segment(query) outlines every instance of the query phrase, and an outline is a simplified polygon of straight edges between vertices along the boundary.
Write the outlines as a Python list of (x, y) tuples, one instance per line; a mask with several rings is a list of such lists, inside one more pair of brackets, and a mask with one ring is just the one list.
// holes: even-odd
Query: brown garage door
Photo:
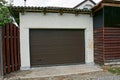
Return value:
[(31, 66), (34, 67), (32, 66), (46, 65), (63, 64), (80, 63), (84, 63), (85, 61), (84, 43), (84, 30), (76, 30), (78, 29), (71, 30), (71, 29), (69, 30), (65, 29), (67, 30), (55, 29), (30, 29), (30, 46), (31, 54), (30, 52), (31, 60)]

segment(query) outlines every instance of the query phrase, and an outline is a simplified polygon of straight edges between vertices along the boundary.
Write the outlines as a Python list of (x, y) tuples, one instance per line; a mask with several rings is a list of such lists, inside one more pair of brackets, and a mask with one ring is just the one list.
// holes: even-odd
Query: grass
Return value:
[(110, 72), (114, 74), (120, 75), (120, 67), (115, 68), (117, 67), (111, 67), (107, 70)]

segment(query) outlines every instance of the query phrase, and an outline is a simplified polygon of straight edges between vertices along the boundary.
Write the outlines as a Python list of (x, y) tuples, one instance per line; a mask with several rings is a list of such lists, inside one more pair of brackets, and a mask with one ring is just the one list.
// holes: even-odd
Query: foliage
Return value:
[(8, 3), (4, 0), (0, 0), (0, 3), (4, 4)]
[(115, 74), (120, 75), (120, 67), (114, 68), (113, 69), (112, 67), (108, 69), (108, 71)]
[(5, 3), (6, 4), (5, 0), (1, 0), (0, 3), (0, 26), (2, 26), (6, 24), (7, 23), (13, 22), (12, 21), (12, 19), (11, 19), (9, 10), (6, 5), (5, 7)]

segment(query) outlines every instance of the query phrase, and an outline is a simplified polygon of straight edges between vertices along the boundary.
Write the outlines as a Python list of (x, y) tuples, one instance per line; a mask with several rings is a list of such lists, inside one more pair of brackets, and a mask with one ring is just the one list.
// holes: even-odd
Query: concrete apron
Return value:
[(11, 74), (15, 76), (12, 76), (12, 79), (16, 79), (14, 78), (18, 79), (16, 78), (23, 79), (29, 79), (34, 78), (32, 79), (37, 78), (43, 78), (50, 77), (61, 76), (70, 75), (79, 74), (93, 72), (102, 71), (102, 70), (99, 66), (86, 64), (82, 64), (84, 65), (72, 65), (58, 66), (45, 67), (31, 68), (30, 70), (17, 72)]

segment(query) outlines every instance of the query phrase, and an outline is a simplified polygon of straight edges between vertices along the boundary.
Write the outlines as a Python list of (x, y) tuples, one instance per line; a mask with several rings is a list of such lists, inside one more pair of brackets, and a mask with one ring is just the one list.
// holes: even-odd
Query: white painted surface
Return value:
[[(94, 7), (95, 6), (92, 2), (88, 0), (89, 1), (87, 1), (76, 8), (77, 9), (85, 9), (83, 8), (87, 5), (92, 5)], [(90, 9), (91, 9), (91, 8), (90, 7)]]
[[(20, 47), (21, 51), (20, 49), (21, 55), (21, 68), (22, 70), (26, 70), (30, 68), (30, 56), (29, 52), (30, 54), (29, 45), (29, 29), (27, 29), (20, 27), (20, 43), (21, 49)], [(22, 27), (22, 24), (21, 25)]]
[(21, 15), (20, 13), (20, 32), (21, 36), (20, 34), (21, 48), (21, 69), (28, 68), (30, 67), (30, 50), (29, 46), (30, 48), (29, 41), (29, 29), (36, 29), (34, 28), (41, 29), (85, 29), (85, 62), (88, 63), (93, 63), (93, 35), (93, 24), (92, 17), (89, 16), (91, 15), (85, 14), (81, 14), (77, 16), (76, 16), (73, 14), (64, 14), (61, 16), (60, 14), (56, 13), (48, 13), (45, 15), (42, 13), (25, 13), (25, 15)]

